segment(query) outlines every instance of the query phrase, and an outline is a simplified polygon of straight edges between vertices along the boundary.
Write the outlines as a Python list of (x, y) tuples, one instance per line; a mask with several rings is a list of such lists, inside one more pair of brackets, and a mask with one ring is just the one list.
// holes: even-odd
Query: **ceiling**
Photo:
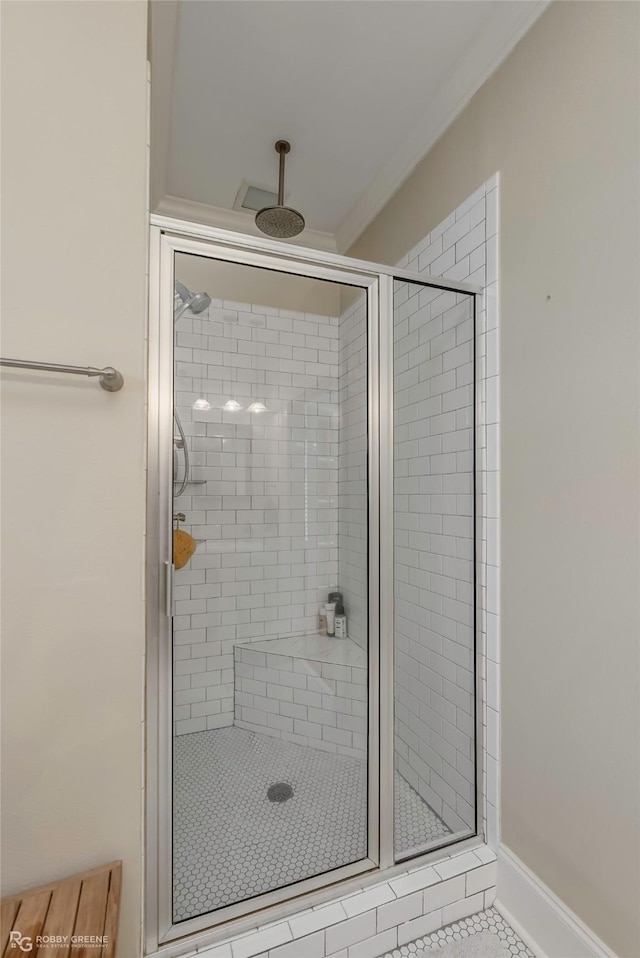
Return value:
[(475, 92), (545, 8), (538, 0), (279, 0), (162, 0), (152, 4), (152, 160), (153, 204), (157, 211), (253, 233), (253, 215), (232, 210), (242, 181), (276, 190), (279, 161), (273, 145), (283, 137), (293, 144), (286, 165), (287, 202), (304, 214), (308, 227), (298, 239), (306, 245), (345, 249), (359, 234)]

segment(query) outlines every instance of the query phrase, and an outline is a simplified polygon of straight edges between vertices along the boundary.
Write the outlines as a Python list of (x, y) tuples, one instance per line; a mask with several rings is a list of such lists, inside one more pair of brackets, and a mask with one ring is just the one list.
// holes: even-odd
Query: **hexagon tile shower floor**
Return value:
[(436, 958), (444, 952), (448, 956), (458, 942), (469, 942), (469, 949), (459, 949), (475, 956), (485, 955), (500, 956), (504, 958), (535, 958), (534, 954), (519, 937), (494, 906), (470, 917), (448, 925), (424, 937), (397, 948), (381, 957), (384, 958)]
[[(366, 763), (360, 759), (328, 753), (234, 727), (177, 736), (174, 742), (174, 921), (181, 921), (260, 894), (367, 856)], [(404, 850), (449, 834), (449, 829), (400, 776), (396, 776), (396, 843)], [(267, 792), (275, 786), (276, 801), (270, 800)]]

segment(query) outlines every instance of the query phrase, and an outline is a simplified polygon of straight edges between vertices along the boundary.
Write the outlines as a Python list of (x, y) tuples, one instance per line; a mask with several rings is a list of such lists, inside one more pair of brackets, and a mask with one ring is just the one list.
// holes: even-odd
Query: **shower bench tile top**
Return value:
[(349, 638), (341, 639), (315, 634), (284, 637), (239, 644), (237, 647), (259, 652), (306, 659), (351, 667), (366, 669), (367, 665), (367, 652)]
[(235, 725), (260, 734), (279, 738), (292, 743), (354, 758), (366, 759), (367, 717), (367, 652), (350, 639), (339, 639), (314, 634), (277, 638), (234, 646), (234, 686)]

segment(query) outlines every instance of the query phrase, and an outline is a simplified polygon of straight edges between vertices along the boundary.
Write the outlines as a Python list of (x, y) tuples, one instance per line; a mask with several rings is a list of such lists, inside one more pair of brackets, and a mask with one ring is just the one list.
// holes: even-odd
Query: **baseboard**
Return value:
[(616, 958), (615, 954), (522, 862), (511, 851), (501, 844), (498, 849), (497, 895), (495, 905), (538, 958)]
[(492, 905), (502, 916), (508, 924), (534, 955), (538, 958), (549, 958), (537, 941), (533, 938), (528, 929), (525, 929), (520, 923), (497, 897)]

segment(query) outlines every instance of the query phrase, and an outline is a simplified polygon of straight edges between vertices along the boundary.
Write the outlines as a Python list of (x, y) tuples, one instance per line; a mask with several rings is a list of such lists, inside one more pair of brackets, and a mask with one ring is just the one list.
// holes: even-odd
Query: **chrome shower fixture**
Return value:
[(275, 145), (275, 150), (280, 154), (279, 171), (278, 202), (276, 206), (266, 207), (258, 211), (255, 217), (255, 223), (260, 230), (267, 235), (279, 238), (290, 238), (299, 234), (305, 228), (305, 221), (302, 215), (294, 209), (284, 206), (284, 183), (285, 155), (290, 152), (291, 147), (288, 141), (278, 140)]
[(178, 281), (174, 282), (174, 323), (189, 308), (193, 314), (197, 314), (205, 310), (211, 303), (211, 298), (208, 293), (204, 292), (192, 294), (186, 286)]
[[(194, 315), (203, 312), (212, 303), (209, 293), (203, 292), (193, 294), (186, 286), (178, 281), (174, 281), (174, 325), (188, 308)], [(179, 435), (174, 441), (175, 447), (182, 450), (184, 462), (184, 472), (182, 480), (173, 480), (180, 486), (174, 493), (175, 500), (182, 495), (191, 477), (190, 463), (188, 446), (182, 424), (176, 408), (174, 407), (174, 419)], [(202, 409), (206, 407), (196, 405), (200, 400), (196, 400), (194, 408)]]

